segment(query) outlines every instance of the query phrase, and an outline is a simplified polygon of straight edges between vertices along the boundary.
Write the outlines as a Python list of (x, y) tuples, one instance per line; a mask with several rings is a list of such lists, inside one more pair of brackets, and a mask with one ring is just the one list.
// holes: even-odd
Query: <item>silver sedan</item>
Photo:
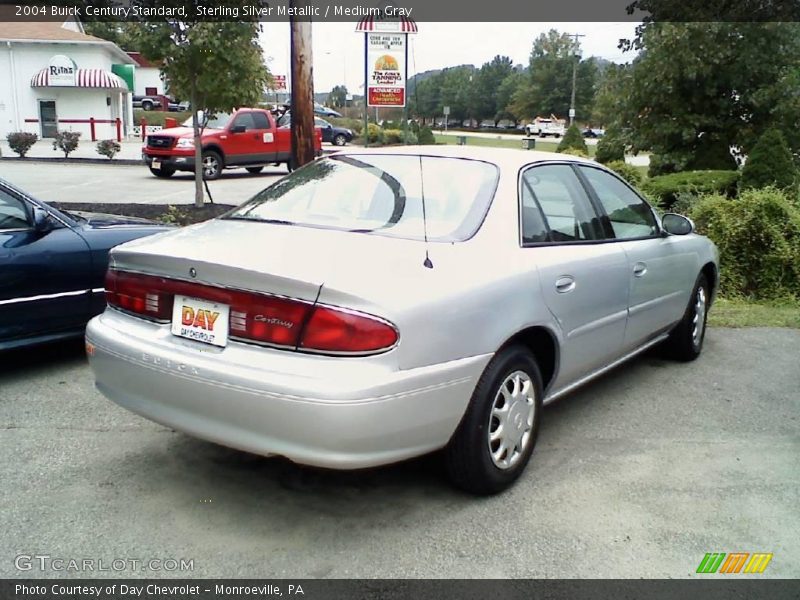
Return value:
[(662, 343), (680, 360), (694, 360), (702, 350), (707, 312), (718, 283), (718, 251), (709, 240), (693, 232), (692, 222), (676, 214), (659, 217), (634, 189), (609, 170), (589, 160), (547, 153), (458, 147), (411, 147), (369, 151), (356, 149), (313, 161), (219, 219), (118, 246), (112, 251), (106, 283), (107, 310), (90, 322), (85, 339), (98, 389), (114, 402), (154, 421), (219, 444), (326, 468), (353, 469), (385, 464), (443, 449), (450, 478), (460, 487), (477, 494), (497, 493), (516, 481), (528, 462), (536, 442), (543, 406), (650, 347)]

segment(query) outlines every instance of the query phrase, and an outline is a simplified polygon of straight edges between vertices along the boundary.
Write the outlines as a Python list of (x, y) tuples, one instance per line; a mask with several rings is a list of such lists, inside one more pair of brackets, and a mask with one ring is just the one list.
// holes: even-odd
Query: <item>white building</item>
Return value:
[(132, 96), (136, 63), (114, 43), (85, 34), (79, 21), (70, 20), (63, 22), (0, 22), (0, 139), (11, 132), (24, 131), (35, 133), (41, 138), (53, 137), (58, 130), (80, 131), (82, 140), (118, 139), (126, 136), (133, 126)]
[(129, 52), (126, 53), (136, 62), (136, 72), (134, 94), (138, 96), (156, 96), (165, 95), (167, 92), (158, 66), (152, 63), (145, 58), (138, 52)]

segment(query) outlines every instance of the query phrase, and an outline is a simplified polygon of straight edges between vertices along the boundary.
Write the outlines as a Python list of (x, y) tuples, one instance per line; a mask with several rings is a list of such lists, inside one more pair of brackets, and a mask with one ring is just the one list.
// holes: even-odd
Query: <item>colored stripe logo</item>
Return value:
[(718, 573), (725, 574), (754, 573), (763, 573), (774, 555), (771, 553), (706, 553), (696, 571), (697, 573), (708, 574)]

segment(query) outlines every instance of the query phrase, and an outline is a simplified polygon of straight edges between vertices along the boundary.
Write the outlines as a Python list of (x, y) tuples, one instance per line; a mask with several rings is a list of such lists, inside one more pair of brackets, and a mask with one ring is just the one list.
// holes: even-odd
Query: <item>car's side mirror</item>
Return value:
[(686, 217), (675, 213), (667, 213), (662, 218), (662, 228), (668, 233), (674, 235), (686, 235), (692, 233), (694, 230), (694, 225), (692, 221)]
[(245, 133), (246, 131), (246, 126), (244, 125), (233, 125), (230, 130), (232, 134)]
[(48, 232), (54, 228), (48, 212), (40, 207), (33, 207), (33, 224), (35, 232), (44, 233)]

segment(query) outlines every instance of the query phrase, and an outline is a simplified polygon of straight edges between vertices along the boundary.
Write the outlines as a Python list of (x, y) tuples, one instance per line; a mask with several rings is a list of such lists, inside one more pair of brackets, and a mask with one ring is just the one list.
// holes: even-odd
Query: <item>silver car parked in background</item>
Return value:
[(112, 251), (106, 289), (109, 308), (87, 326), (87, 346), (98, 389), (116, 403), (157, 422), (224, 445), (265, 455), (280, 455), (302, 464), (348, 469), (380, 465), (443, 449), (450, 477), (460, 487), (478, 494), (496, 493), (509, 485), (523, 472), (534, 447), (544, 405), (655, 344), (666, 343), (677, 359), (692, 360), (701, 353), (707, 313), (718, 281), (718, 251), (708, 239), (692, 232), (692, 223), (679, 215), (660, 216), (619, 176), (590, 160), (546, 153), (460, 147), (409, 147), (370, 151), (356, 149), (320, 159), (286, 177), (219, 219), (120, 246)]

